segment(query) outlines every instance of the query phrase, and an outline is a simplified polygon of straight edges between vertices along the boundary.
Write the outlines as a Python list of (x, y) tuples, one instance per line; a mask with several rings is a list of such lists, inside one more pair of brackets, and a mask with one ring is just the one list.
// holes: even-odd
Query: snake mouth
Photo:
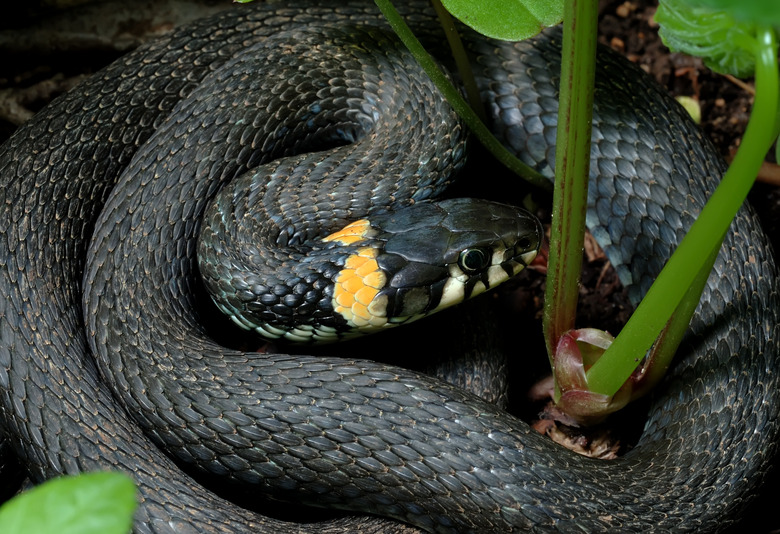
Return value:
[(490, 265), (476, 273), (467, 273), (458, 265), (450, 265), (450, 277), (445, 284), (440, 304), (436, 309), (437, 311), (474, 297), (494, 288), (520, 273), (524, 269), (534, 260), (538, 253), (539, 241), (528, 242), (524, 239), (517, 247), (495, 250)]
[(510, 260), (501, 265), (506, 270), (507, 274), (510, 278), (520, 272), (531, 264), (538, 255), (539, 249), (531, 250), (530, 251), (522, 252), (518, 254)]
[(544, 241), (544, 229), (540, 221), (534, 217), (534, 220), (530, 223), (536, 223), (534, 230), (528, 230), (527, 235), (519, 239), (515, 245), (513, 252), (503, 264), (509, 277), (511, 278), (530, 265), (536, 258), (542, 248)]

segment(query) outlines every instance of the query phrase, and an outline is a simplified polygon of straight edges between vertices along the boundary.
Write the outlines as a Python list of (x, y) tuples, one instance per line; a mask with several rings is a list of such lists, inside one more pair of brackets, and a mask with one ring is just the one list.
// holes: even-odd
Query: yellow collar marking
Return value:
[(343, 245), (350, 245), (360, 241), (365, 237), (371, 228), (370, 223), (367, 219), (361, 219), (347, 225), (343, 228), (323, 238), (322, 241), (327, 242), (336, 242)]
[[(363, 247), (347, 258), (345, 265), (336, 278), (333, 297), (334, 311), (339, 314), (351, 325), (364, 331), (377, 329), (386, 325), (388, 321), (386, 316), (387, 302), (386, 296), (375, 299), (381, 288), (386, 284), (386, 276), (380, 269), (376, 260), (378, 253), (376, 249), (369, 247)], [(341, 235), (343, 231), (332, 235)], [(342, 239), (341, 236), (334, 239)]]

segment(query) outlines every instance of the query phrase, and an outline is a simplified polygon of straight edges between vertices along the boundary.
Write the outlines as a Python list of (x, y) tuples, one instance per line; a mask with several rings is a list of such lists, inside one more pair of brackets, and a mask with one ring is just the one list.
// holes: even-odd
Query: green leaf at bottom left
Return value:
[(51, 480), (8, 501), (0, 507), (0, 532), (7, 534), (125, 534), (131, 531), (133, 514), (137, 505), (135, 484), (127, 475), (113, 472), (97, 472), (73, 476), (67, 476)]

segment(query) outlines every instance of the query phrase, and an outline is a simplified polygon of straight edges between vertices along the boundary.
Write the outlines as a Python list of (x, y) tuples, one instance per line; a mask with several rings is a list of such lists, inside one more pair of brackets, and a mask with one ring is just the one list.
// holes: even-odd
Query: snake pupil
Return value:
[(459, 257), (458, 264), (462, 271), (467, 274), (473, 274), (479, 272), (487, 266), (490, 255), (484, 250), (480, 248), (470, 248), (462, 251)]

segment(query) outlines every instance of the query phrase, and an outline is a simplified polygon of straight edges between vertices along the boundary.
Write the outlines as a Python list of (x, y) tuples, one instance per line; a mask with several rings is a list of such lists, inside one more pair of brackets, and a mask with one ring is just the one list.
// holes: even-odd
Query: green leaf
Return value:
[(777, 26), (780, 25), (780, 1), (775, 0), (688, 0), (689, 4), (694, 7), (700, 7), (709, 9), (713, 11), (718, 11), (727, 12), (738, 21), (756, 24), (771, 25)]
[[(659, 4), (655, 17), (660, 26), (659, 33), (663, 41), (670, 49), (701, 57), (712, 70), (741, 77), (747, 77), (753, 73), (755, 66), (754, 58), (757, 45), (755, 40), (756, 28), (755, 24), (747, 22), (738, 22), (731, 13), (724, 11), (715, 11), (708, 7), (699, 7), (692, 4), (714, 2), (718, 0), (662, 0)], [(747, 5), (752, 2), (742, 2)]]
[(124, 474), (108, 472), (98, 472), (74, 476), (70, 476), (54, 479), (12, 499), (0, 507), (0, 531), (4, 534), (125, 534), (131, 531), (133, 514), (137, 505), (133, 480)]
[(545, 28), (560, 23), (563, 19), (563, 0), (442, 0), (442, 3), (448, 11), (462, 22), (484, 35), (497, 39), (516, 41), (526, 39), (535, 35)]

